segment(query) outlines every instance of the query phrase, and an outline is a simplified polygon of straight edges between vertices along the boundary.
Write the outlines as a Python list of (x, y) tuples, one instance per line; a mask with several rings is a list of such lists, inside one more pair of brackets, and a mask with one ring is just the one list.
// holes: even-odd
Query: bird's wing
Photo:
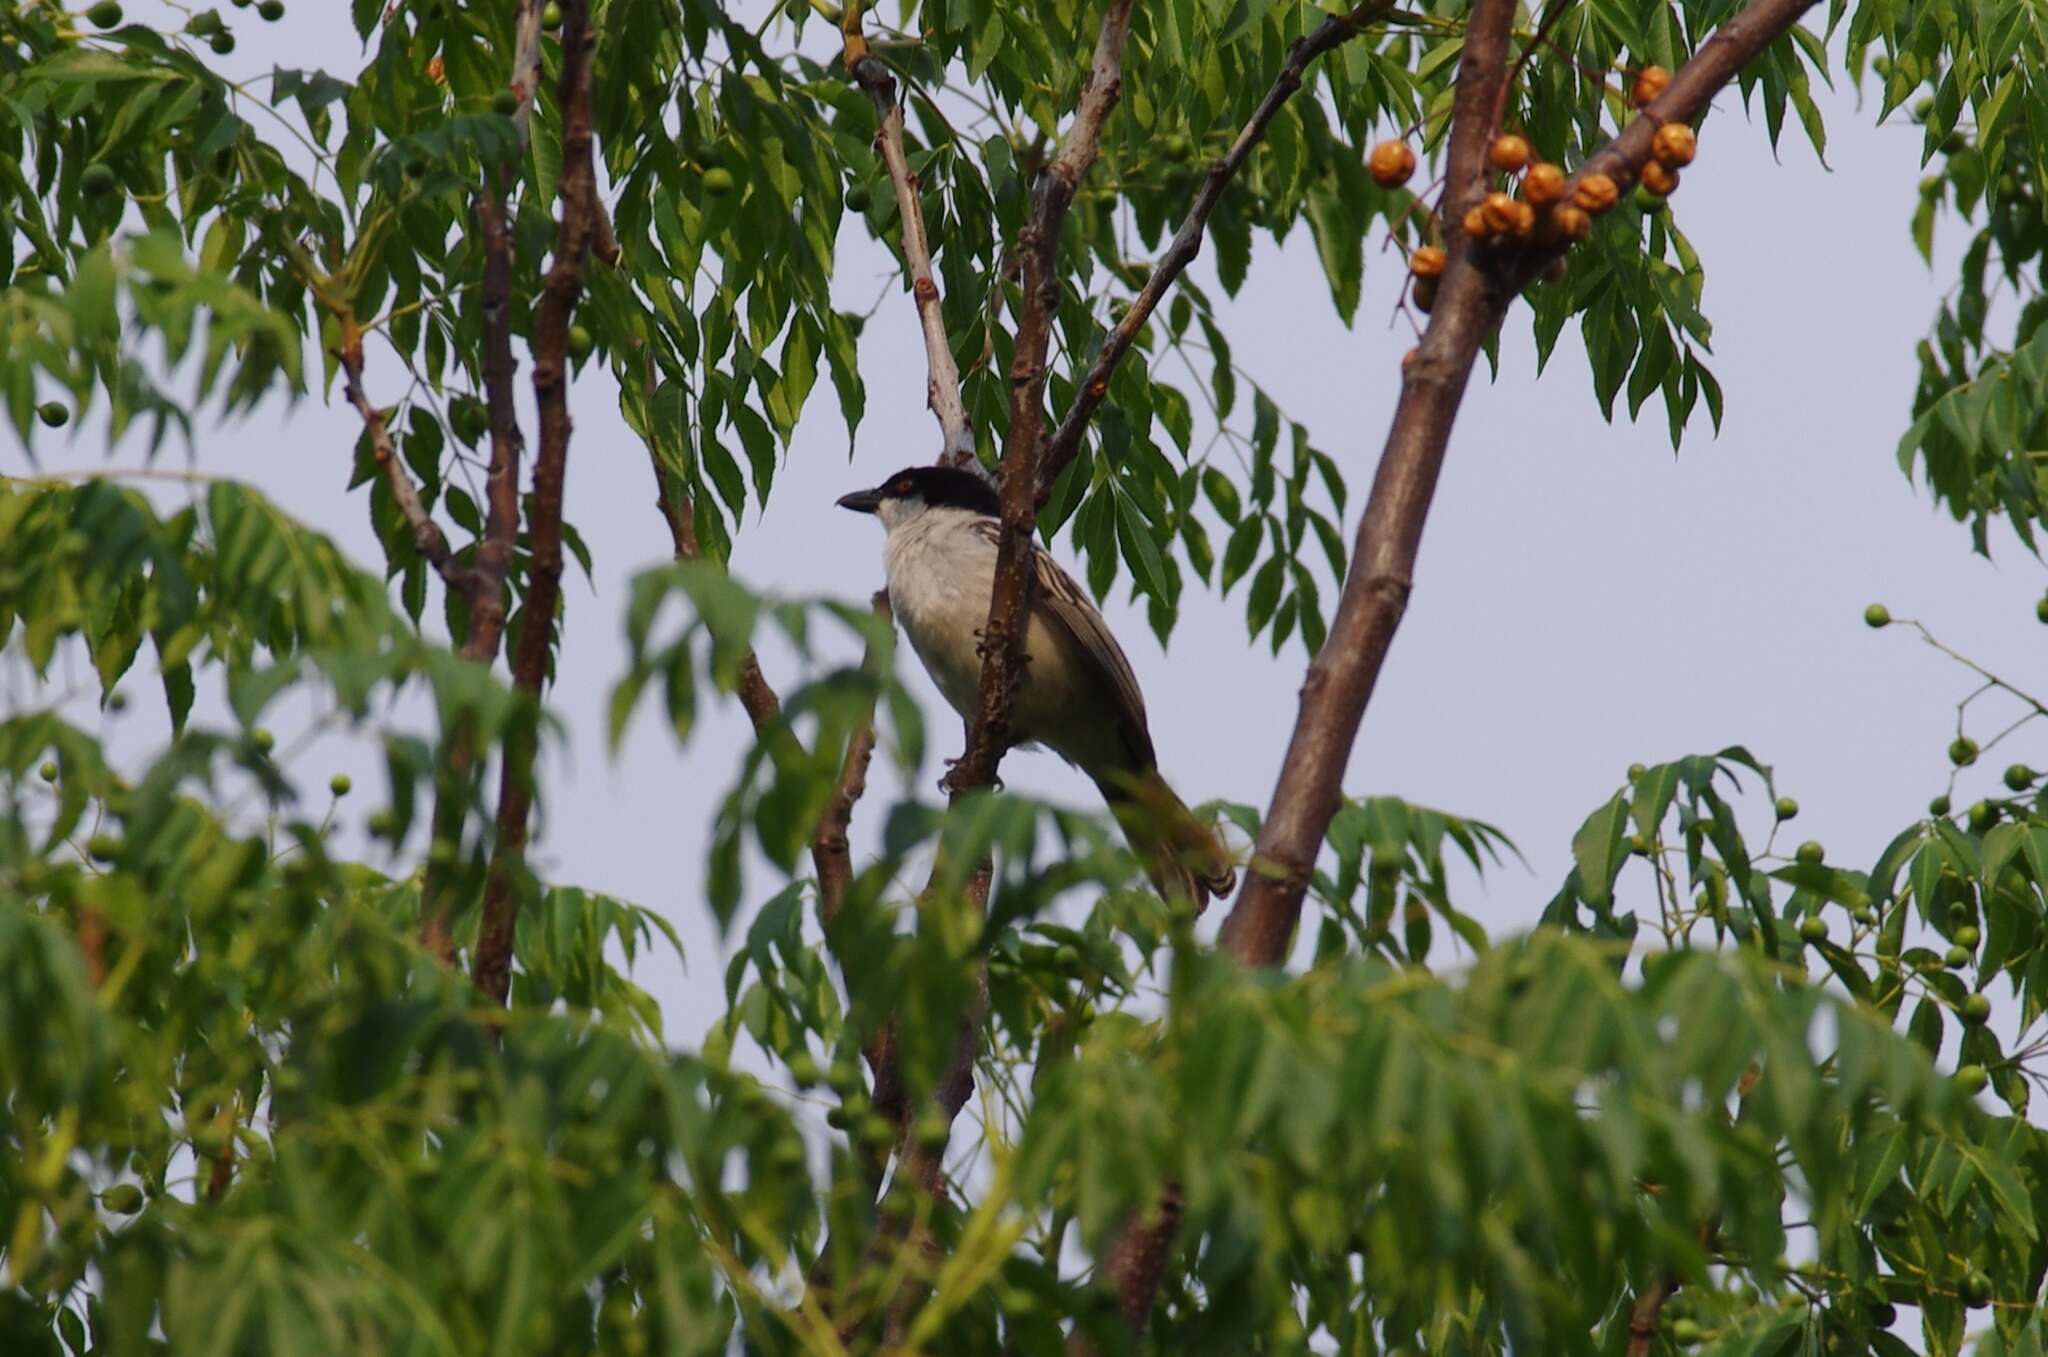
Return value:
[[(1036, 585), (1033, 610), (1055, 633), (1064, 637), (1093, 672), (1102, 689), (1114, 699), (1124, 741), (1137, 769), (1149, 770), (1157, 765), (1141, 690), (1126, 655), (1082, 587), (1066, 573), (1047, 552), (1033, 544)], [(1000, 525), (994, 520), (977, 520), (974, 530), (995, 544), (1000, 540)]]

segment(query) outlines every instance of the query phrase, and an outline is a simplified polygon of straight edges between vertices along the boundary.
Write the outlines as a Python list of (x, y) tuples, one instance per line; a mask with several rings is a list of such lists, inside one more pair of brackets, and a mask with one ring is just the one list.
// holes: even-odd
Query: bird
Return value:
[[(1088, 596), (1042, 547), (1031, 545), (1035, 581), (1025, 651), (1011, 718), (1012, 746), (1045, 746), (1092, 779), (1162, 897), (1186, 899), (1199, 914), (1211, 897), (1229, 894), (1237, 879), (1230, 853), (1216, 827), (1191, 810), (1161, 775), (1139, 684), (1123, 649)], [(1000, 531), (1000, 501), (990, 481), (966, 468), (937, 465), (905, 468), (873, 487), (838, 498), (838, 507), (875, 516), (886, 530), (884, 559), (890, 605), (918, 657), (949, 705), (970, 721), (978, 706), (982, 637), (993, 591)]]

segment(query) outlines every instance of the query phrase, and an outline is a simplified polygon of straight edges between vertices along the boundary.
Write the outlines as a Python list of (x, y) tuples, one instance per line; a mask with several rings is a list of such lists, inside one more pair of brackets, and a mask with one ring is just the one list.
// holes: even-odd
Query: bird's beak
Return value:
[(857, 512), (872, 514), (877, 512), (881, 499), (879, 491), (870, 489), (850, 493), (835, 501), (839, 507)]

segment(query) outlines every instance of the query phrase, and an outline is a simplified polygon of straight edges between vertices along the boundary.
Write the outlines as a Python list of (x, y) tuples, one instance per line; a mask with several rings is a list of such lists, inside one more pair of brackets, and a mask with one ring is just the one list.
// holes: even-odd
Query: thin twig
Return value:
[(910, 170), (905, 152), (903, 106), (897, 97), (896, 82), (880, 59), (874, 56), (861, 30), (862, 0), (849, 0), (842, 13), (842, 61), (850, 76), (868, 93), (879, 117), (876, 142), (894, 188), (902, 231), (901, 247), (923, 333), (928, 363), (928, 404), (942, 429), (943, 443), (938, 460), (962, 467), (975, 461), (975, 437), (962, 399), (960, 376), (944, 326), (940, 297), (933, 271), (916, 176)]
[(371, 403), (363, 388), (363, 355), (359, 332), (347, 333), (339, 356), (346, 397), (358, 412), (371, 442), (372, 454), (394, 501), (406, 523), (416, 550), (440, 575), (449, 588), (465, 592), (468, 586), (467, 572), (456, 562), (447, 537), (423, 504), (418, 491), (396, 449), (382, 409)]
[[(835, 790), (812, 837), (811, 850), (819, 887), (821, 920), (829, 933), (852, 879), (849, 833), (852, 812), (866, 790), (866, 779), (877, 740), (872, 699), (858, 718), (849, 739)], [(891, 604), (886, 591), (876, 591), (870, 603), (884, 628), (892, 624)], [(864, 655), (863, 669), (875, 679), (879, 658), (871, 644)]]
[(1049, 442), (1039, 470), (1038, 502), (1042, 508), (1055, 482), (1075, 458), (1090, 421), (1105, 398), (1112, 375), (1161, 301), (1199, 252), (1209, 218), (1233, 177), (1263, 140), (1278, 111), (1300, 87), (1309, 63), (1350, 38), (1392, 9), (1393, 0), (1368, 0), (1345, 15), (1328, 17), (1315, 30), (1292, 43), (1281, 72), (1223, 157), (1211, 164), (1184, 221), (1126, 312), (1104, 341), (1091, 368), (1076, 388), (1071, 406)]
[[(552, 263), (535, 317), (533, 382), (539, 414), (539, 439), (529, 531), (531, 554), (522, 628), (512, 668), (515, 686), (537, 701), (548, 669), (555, 631), (562, 570), (562, 519), (566, 455), (572, 427), (567, 400), (567, 341), (570, 322), (583, 290), (583, 274), (593, 238), (595, 196), (591, 130), (591, 70), (595, 37), (589, 28), (590, 0), (565, 0), (562, 36), (562, 68), (559, 89), (564, 125), (560, 216)], [(487, 876), (474, 976), (478, 990), (503, 1005), (509, 992), (515, 913), (513, 878), (522, 871), (529, 826), (537, 730), (529, 724), (509, 737), (502, 763), (495, 843)]]

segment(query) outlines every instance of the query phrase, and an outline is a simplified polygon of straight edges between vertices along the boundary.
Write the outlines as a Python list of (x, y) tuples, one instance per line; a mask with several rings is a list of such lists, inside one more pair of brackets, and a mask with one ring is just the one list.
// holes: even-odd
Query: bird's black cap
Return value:
[(878, 487), (845, 495), (837, 501), (838, 506), (859, 512), (874, 513), (885, 500), (915, 498), (932, 507), (954, 507), (993, 517), (1000, 515), (1000, 502), (996, 489), (978, 473), (961, 468), (930, 465), (909, 467), (887, 478)]

